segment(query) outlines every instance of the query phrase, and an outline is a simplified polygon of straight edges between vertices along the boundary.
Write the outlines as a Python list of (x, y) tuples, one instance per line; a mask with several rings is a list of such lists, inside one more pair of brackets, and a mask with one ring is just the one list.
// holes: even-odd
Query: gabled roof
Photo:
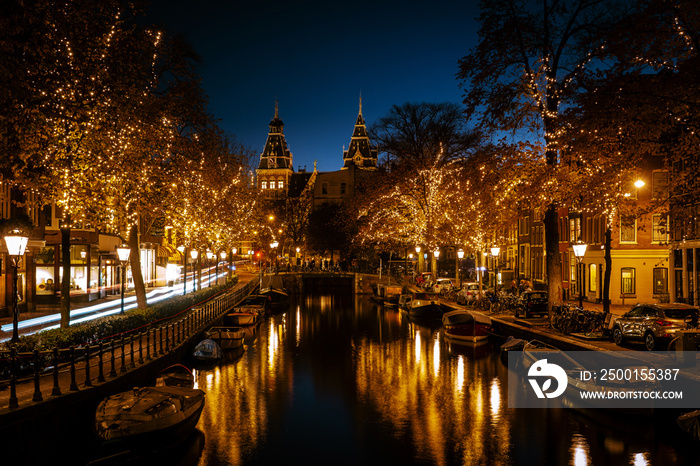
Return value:
[(276, 101), (275, 106), (275, 114), (269, 125), (269, 131), (266, 143), (262, 153), (258, 169), (286, 169), (293, 170), (292, 159), (292, 154), (289, 150), (283, 132), (284, 125), (282, 121), (279, 117), (278, 104)]
[(378, 154), (378, 149), (371, 146), (364, 119), (362, 113), (362, 100), (360, 96), (359, 112), (357, 117), (350, 144), (347, 150), (343, 154), (344, 163), (342, 168), (346, 169), (350, 166), (354, 165), (362, 169), (376, 169)]

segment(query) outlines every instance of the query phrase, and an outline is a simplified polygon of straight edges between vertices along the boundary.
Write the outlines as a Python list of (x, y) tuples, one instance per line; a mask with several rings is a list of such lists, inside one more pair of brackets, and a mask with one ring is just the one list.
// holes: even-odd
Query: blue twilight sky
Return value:
[(203, 86), (210, 99), (210, 107), (226, 131), (236, 135), (238, 141), (260, 153), (264, 146), (277, 99), (285, 136), (293, 157), (294, 169), (305, 166), (311, 171), (315, 159), (321, 172), (342, 168), (342, 150), (349, 144), (358, 110), (359, 96), (362, 95), (363, 115), (368, 125), (387, 113), (392, 105), (408, 102), (461, 102), (461, 93), (456, 79), (457, 63), (477, 42), (476, 0), (394, 1), (374, 0), (339, 1), (219, 0), (152, 0), (151, 21), (163, 24), (170, 33), (182, 33), (202, 57)]

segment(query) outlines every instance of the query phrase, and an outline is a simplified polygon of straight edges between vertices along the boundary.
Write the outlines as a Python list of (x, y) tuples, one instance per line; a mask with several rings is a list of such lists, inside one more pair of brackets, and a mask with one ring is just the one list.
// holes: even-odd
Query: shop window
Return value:
[(621, 268), (621, 293), (629, 295), (634, 295), (636, 292), (636, 272), (635, 268)]
[(56, 282), (54, 273), (55, 269), (54, 265), (48, 266), (42, 266), (36, 265), (36, 291), (37, 295), (53, 295), (56, 289)]

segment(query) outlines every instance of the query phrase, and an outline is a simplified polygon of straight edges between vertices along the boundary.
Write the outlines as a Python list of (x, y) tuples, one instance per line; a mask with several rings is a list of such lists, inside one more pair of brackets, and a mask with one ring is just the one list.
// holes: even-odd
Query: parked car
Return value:
[(687, 304), (675, 303), (665, 304), (639, 304), (635, 306), (628, 312), (614, 321), (612, 332), (614, 342), (620, 346), (626, 339), (643, 341), (647, 350), (652, 351), (657, 348), (660, 342), (669, 342), (675, 337), (678, 330), (697, 328), (699, 312), (698, 308)]
[(526, 318), (536, 315), (546, 315), (548, 312), (548, 296), (546, 291), (524, 291), (519, 297), (516, 303), (515, 310), (515, 318), (522, 314)]
[(451, 291), (453, 288), (453, 284), (451, 280), (452, 279), (442, 278), (438, 278), (436, 283), (433, 288), (432, 291), (436, 293), (447, 292)]
[[(468, 282), (463, 284), (461, 288), (458, 292), (456, 298), (456, 302), (459, 304), (465, 304), (479, 298), (479, 282)], [(483, 289), (482, 294), (483, 296)]]

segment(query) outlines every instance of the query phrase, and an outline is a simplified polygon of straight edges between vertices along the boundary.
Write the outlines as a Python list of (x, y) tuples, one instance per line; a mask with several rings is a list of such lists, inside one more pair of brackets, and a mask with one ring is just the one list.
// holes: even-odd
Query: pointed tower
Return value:
[(343, 150), (343, 169), (347, 169), (352, 166), (365, 170), (377, 170), (378, 149), (371, 146), (362, 113), (362, 98), (360, 95), (359, 106), (359, 112), (356, 121), (350, 144), (347, 150)]
[(284, 123), (279, 119), (278, 104), (276, 100), (274, 117), (269, 124), (269, 131), (266, 143), (260, 159), (260, 163), (256, 172), (257, 176), (257, 183), (258, 187), (266, 197), (278, 197), (286, 194), (289, 186), (289, 182), (293, 172), (292, 158), (292, 154), (289, 150), (283, 132)]

